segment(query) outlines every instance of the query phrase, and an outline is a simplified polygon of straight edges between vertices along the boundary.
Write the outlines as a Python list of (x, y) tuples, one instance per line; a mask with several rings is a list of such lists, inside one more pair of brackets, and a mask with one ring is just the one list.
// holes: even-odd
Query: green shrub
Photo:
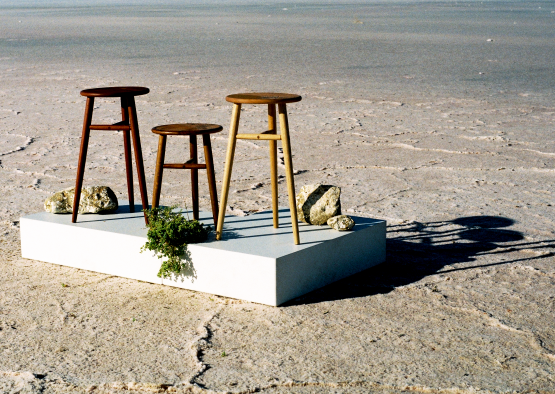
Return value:
[(144, 211), (148, 219), (148, 225), (147, 242), (141, 248), (141, 252), (148, 250), (153, 251), (158, 258), (163, 259), (160, 269), (157, 277), (166, 278), (178, 277), (183, 272), (192, 268), (190, 259), (188, 257), (187, 244), (194, 243), (199, 243), (206, 240), (211, 230), (210, 226), (205, 226), (197, 220), (189, 220), (182, 215), (180, 211), (176, 212), (176, 206), (166, 207), (149, 209)]

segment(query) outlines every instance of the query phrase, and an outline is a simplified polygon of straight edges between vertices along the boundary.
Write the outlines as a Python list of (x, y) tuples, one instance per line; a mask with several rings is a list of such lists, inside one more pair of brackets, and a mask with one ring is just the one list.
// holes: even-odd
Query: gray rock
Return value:
[(315, 184), (317, 185), (306, 185), (302, 187), (296, 197), (297, 213), (298, 219), (306, 223), (317, 225), (325, 225), (328, 219), (341, 214), (340, 196), (341, 190), (338, 186)]
[[(89, 213), (95, 213), (115, 211), (118, 207), (118, 201), (114, 192), (108, 186), (92, 186), (83, 188), (82, 187), (78, 214)], [(57, 214), (73, 212), (73, 207), (75, 188), (70, 188), (57, 192), (45, 200), (44, 207), (46, 211)]]
[(332, 228), (335, 230), (340, 231), (347, 231), (353, 228), (355, 224), (354, 220), (349, 216), (345, 215), (338, 215), (328, 219), (327, 224)]

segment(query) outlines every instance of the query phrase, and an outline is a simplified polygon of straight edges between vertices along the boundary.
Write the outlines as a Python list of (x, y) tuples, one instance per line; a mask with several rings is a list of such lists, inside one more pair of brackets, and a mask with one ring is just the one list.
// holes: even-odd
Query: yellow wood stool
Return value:
[[(276, 93), (243, 93), (226, 96), (226, 101), (233, 103), (233, 107), (222, 190), (216, 233), (216, 239), (221, 239), (228, 196), (235, 150), (237, 139), (264, 140), (269, 140), (272, 195), (273, 224), (276, 229), (279, 225), (278, 216), (278, 193), (277, 170), (277, 141), (281, 139), (283, 150), (292, 226), (295, 244), (300, 244), (297, 216), (293, 169), (286, 104), (301, 101), (302, 97), (294, 94)], [(268, 130), (258, 134), (238, 134), (241, 104), (268, 104)], [(280, 134), (277, 134), (276, 125), (276, 103), (278, 107), (280, 128)]]

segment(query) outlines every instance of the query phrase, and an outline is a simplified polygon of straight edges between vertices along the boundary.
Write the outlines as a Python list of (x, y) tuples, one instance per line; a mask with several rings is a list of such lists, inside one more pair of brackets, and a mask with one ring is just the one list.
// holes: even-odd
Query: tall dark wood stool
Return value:
[[(218, 223), (218, 201), (213, 160), (210, 138), (210, 134), (219, 132), (223, 129), (221, 125), (209, 124), (185, 123), (187, 124), (174, 124), (158, 126), (153, 128), (152, 132), (159, 135), (159, 141), (155, 174), (153, 192), (153, 208), (159, 206), (160, 195), (164, 168), (171, 169), (191, 169), (191, 175), (192, 194), (193, 208), (193, 219), (199, 220), (198, 179), (198, 169), (207, 169), (207, 175), (213, 216), (214, 224)], [(190, 159), (182, 164), (180, 163), (164, 164), (167, 136), (189, 136), (190, 146)], [(197, 142), (197, 135), (202, 135), (204, 148), (205, 164), (198, 163)]]
[[(294, 94), (276, 93), (245, 93), (226, 96), (226, 101), (233, 103), (233, 107), (222, 190), (222, 197), (220, 205), (219, 218), (216, 231), (216, 239), (221, 239), (231, 176), (236, 144), (236, 139), (265, 140), (269, 141), (272, 196), (273, 222), (274, 228), (278, 228), (278, 193), (277, 170), (277, 141), (281, 139), (283, 149), (292, 226), (295, 245), (300, 243), (297, 219), (296, 201), (293, 174), (293, 169), (286, 104), (301, 101), (302, 97)], [(268, 104), (268, 130), (258, 134), (238, 134), (241, 104)], [(277, 135), (276, 124), (276, 103), (278, 107), (280, 128), (281, 133)]]
[[(126, 86), (124, 87), (113, 87), (86, 89), (80, 92), (81, 95), (87, 97), (83, 129), (79, 157), (72, 217), (72, 222), (75, 223), (77, 218), (86, 159), (90, 130), (118, 130), (123, 131), (123, 141), (125, 156), (127, 182), (130, 211), (134, 213), (134, 201), (133, 186), (132, 163), (130, 143), (130, 131), (133, 140), (133, 144), (140, 191), (143, 209), (148, 209), (148, 200), (142, 154), (134, 96), (144, 95), (149, 93), (149, 89), (145, 87)], [(121, 101), (121, 105), (122, 121), (111, 125), (101, 124), (91, 124), (95, 97), (119, 97)], [(145, 221), (148, 225), (146, 214), (145, 215)]]

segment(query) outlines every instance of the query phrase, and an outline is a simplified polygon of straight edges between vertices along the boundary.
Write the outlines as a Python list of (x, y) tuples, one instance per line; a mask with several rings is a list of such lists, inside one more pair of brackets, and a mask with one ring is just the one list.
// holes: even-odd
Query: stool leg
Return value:
[(157, 156), (155, 174), (154, 178), (153, 195), (152, 208), (157, 208), (159, 205), (161, 189), (162, 182), (163, 176), (163, 169), (165, 157), (166, 141), (167, 137), (164, 135), (159, 135), (159, 140)]
[(77, 218), (84, 173), (90, 132), (90, 128), (94, 104), (94, 97), (88, 97), (86, 103), (83, 128), (81, 142), (76, 180), (73, 208), (72, 217), (72, 223), (76, 222)]
[[(199, 220), (199, 211), (198, 188), (198, 169), (191, 169), (191, 184), (192, 194), (193, 216), (194, 220)], [(196, 135), (190, 135), (190, 153), (191, 163), (198, 164), (197, 140)]]
[[(123, 130), (123, 138), (125, 159), (128, 196), (130, 212), (133, 213), (134, 211), (134, 197), (133, 184), (132, 161), (130, 141), (130, 134), (129, 130)], [(127, 109), (127, 101), (125, 97), (121, 97), (122, 121), (129, 125), (129, 115)]]
[(300, 243), (297, 218), (296, 201), (293, 172), (293, 166), (292, 162), (290, 141), (289, 137), (288, 116), (287, 118), (286, 104), (278, 104), (279, 117), (280, 119), (281, 136), (284, 158), (289, 199), (290, 211), (295, 245)]
[(216, 227), (218, 220), (218, 201), (216, 184), (212, 152), (211, 147), (210, 134), (202, 134), (206, 167), (209, 188), (214, 224)]
[[(274, 228), (279, 228), (278, 205), (278, 185), (277, 162), (277, 140), (269, 140), (270, 160), (271, 184), (272, 201), (273, 219), (273, 224)], [(268, 104), (268, 119), (269, 129), (276, 133), (276, 111), (275, 104)]]
[[(132, 138), (133, 136), (133, 143), (135, 156), (135, 160), (138, 174), (139, 185), (142, 203), (143, 210), (149, 209), (144, 169), (142, 153), (140, 139), (135, 102), (133, 97), (128, 98), (128, 107)], [(145, 212), (144, 216), (146, 225), (148, 224), (148, 220)]]
[(220, 241), (224, 222), (225, 212), (229, 191), (229, 187), (231, 176), (233, 163), (236, 144), (236, 137), (238, 130), (240, 116), (241, 104), (233, 104), (233, 108), (227, 149), (226, 160), (222, 190), (222, 199), (220, 203), (216, 233), (216, 239)]

